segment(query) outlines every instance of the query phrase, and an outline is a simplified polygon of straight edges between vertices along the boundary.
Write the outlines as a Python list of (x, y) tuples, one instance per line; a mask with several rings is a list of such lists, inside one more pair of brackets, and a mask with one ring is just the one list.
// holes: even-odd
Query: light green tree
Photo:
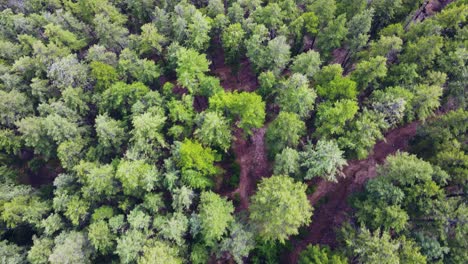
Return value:
[(285, 81), (281, 82), (281, 89), (278, 89), (278, 95), (276, 99), (276, 103), (281, 107), (281, 111), (289, 112), (297, 114), (300, 118), (305, 119), (310, 116), (310, 112), (314, 109), (315, 100), (317, 96), (314, 90), (309, 87), (309, 83), (305, 75), (295, 73)]
[(305, 134), (305, 123), (301, 121), (298, 115), (291, 113), (281, 111), (277, 117), (268, 127), (266, 134), (266, 140), (269, 147), (270, 153), (273, 157), (283, 149), (286, 147), (296, 147), (299, 142), (300, 138)]
[(22, 93), (15, 91), (6, 92), (0, 89), (0, 125), (7, 127), (12, 127), (16, 122), (32, 113), (32, 107), (26, 95)]
[[(52, 253), (52, 250), (54, 246), (54, 241), (50, 238), (46, 237), (38, 238), (35, 236), (33, 236), (33, 245), (29, 251), (28, 250), (27, 259), (28, 261), (33, 264), (45, 264), (49, 263), (48, 261), (49, 257)], [(13, 262), (8, 262), (11, 263)]]
[(243, 51), (243, 43), (245, 35), (245, 31), (242, 28), (241, 24), (236, 23), (228, 26), (224, 31), (221, 37), (223, 47), (226, 53), (226, 61), (231, 64), (235, 66), (238, 64)]
[(200, 197), (199, 214), (200, 221), (201, 227), (201, 234), (204, 240), (207, 245), (215, 245), (215, 243), (221, 239), (223, 235), (227, 233), (227, 230), (229, 226), (234, 220), (232, 213), (234, 212), (234, 208), (231, 202), (227, 200), (212, 192), (208, 191), (209, 192), (203, 192)]
[(242, 129), (248, 134), (252, 134), (252, 128), (259, 128), (263, 125), (265, 118), (265, 103), (260, 96), (254, 93), (242, 92), (238, 92), (226, 93), (222, 92), (217, 94), (216, 94), (209, 99), (209, 109), (222, 113), (223, 113), (233, 121), (239, 119), (236, 123), (237, 126)]
[(358, 106), (356, 101), (345, 99), (346, 100), (341, 100), (334, 103), (323, 103), (319, 105), (317, 111), (317, 115), (315, 123), (317, 128), (316, 131), (317, 136), (324, 137), (330, 137), (333, 135), (339, 135), (345, 133), (345, 126), (347, 122), (353, 119), (358, 110)]
[(318, 52), (311, 50), (304, 53), (300, 53), (300, 54), (293, 58), (293, 60), (292, 64), (290, 68), (293, 73), (299, 73), (304, 75), (308, 77), (308, 78), (312, 78), (320, 69), (321, 62), (320, 55)]
[(299, 153), (300, 157), (300, 166), (305, 169), (306, 173), (305, 174), (304, 179), (309, 180), (315, 177), (322, 177), (328, 181), (337, 182), (339, 176), (344, 176), (341, 170), (347, 163), (343, 156), (343, 152), (339, 148), (337, 143), (333, 141), (319, 140), (315, 146), (309, 143), (305, 147), (304, 151)]
[(262, 240), (274, 242), (277, 241), (284, 243), (290, 235), (298, 234), (298, 229), (302, 226), (310, 223), (312, 214), (312, 208), (307, 198), (305, 191), (307, 186), (301, 183), (295, 183), (292, 178), (285, 176), (273, 176), (269, 178), (263, 178), (259, 184), (256, 194), (252, 197), (252, 201), (249, 209), (251, 222), (257, 229), (258, 234)]
[(276, 175), (282, 175), (297, 176), (299, 172), (300, 166), (300, 158), (299, 153), (297, 150), (287, 147), (275, 156), (274, 173)]
[(298, 264), (344, 264), (348, 263), (347, 259), (339, 254), (334, 252), (327, 246), (322, 246), (309, 244), (306, 249), (302, 250), (299, 256)]
[(108, 225), (105, 221), (101, 220), (90, 224), (88, 228), (88, 237), (91, 244), (97, 251), (103, 253), (101, 254), (106, 254), (112, 251), (115, 245), (115, 238), (110, 229)]
[(194, 188), (199, 188), (203, 189), (212, 186), (213, 184), (211, 177), (218, 173), (218, 168), (213, 164), (217, 160), (216, 153), (210, 147), (205, 148), (198, 142), (187, 139), (180, 144), (177, 154), (177, 164), (181, 169), (182, 179), (185, 183)]
[(229, 148), (231, 144), (232, 138), (230, 127), (227, 121), (223, 116), (216, 112), (206, 112), (200, 116), (199, 121), (198, 120), (199, 125), (194, 134), (195, 138), (199, 140), (203, 145), (218, 148), (225, 151)]
[(152, 240), (143, 247), (143, 254), (138, 260), (138, 264), (180, 264), (184, 263), (182, 258), (179, 255), (179, 250), (165, 242), (160, 241), (156, 240)]
[(52, 253), (49, 257), (49, 262), (53, 264), (80, 263), (86, 264), (91, 263), (91, 259), (92, 249), (85, 235), (82, 232), (72, 231), (68, 233), (63, 232), (55, 238), (55, 246), (53, 249)]
[(119, 164), (116, 173), (115, 177), (122, 183), (123, 190), (125, 194), (133, 196), (140, 197), (146, 192), (151, 191), (157, 184), (160, 179), (159, 174), (155, 167), (151, 165), (146, 163), (142, 160), (136, 160), (132, 161), (128, 160), (122, 160)]

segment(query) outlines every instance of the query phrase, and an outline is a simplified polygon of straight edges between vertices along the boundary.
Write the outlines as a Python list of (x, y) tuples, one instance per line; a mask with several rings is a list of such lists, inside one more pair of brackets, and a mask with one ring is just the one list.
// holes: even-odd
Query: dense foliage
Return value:
[(363, 191), (350, 198), (349, 222), (341, 228), (339, 242), (333, 250), (324, 245), (309, 245), (299, 256), (299, 263), (468, 263), (466, 190), (468, 177), (466, 92), (467, 88), (467, 1), (355, 0), (123, 0), (29, 0), (0, 2), (0, 259), (2, 263), (171, 263), (243, 262), (278, 263), (293, 249), (289, 239), (303, 236), (312, 220), (311, 195), (317, 182), (346, 185), (344, 170), (350, 160), (365, 160), (388, 131), (412, 122), (420, 124), (407, 152), (393, 154), (377, 170), (377, 177), (366, 182)]

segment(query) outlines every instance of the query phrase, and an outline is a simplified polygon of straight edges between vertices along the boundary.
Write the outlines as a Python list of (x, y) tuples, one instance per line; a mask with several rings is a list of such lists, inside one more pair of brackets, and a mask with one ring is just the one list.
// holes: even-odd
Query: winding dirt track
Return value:
[(400, 151), (406, 150), (409, 141), (416, 133), (418, 122), (414, 122), (392, 130), (387, 133), (384, 140), (379, 142), (374, 146), (373, 152), (366, 160), (357, 160), (349, 161), (347, 166), (344, 169), (345, 178), (343, 178), (337, 183), (328, 182), (323, 180), (318, 181), (316, 189), (314, 193), (308, 196), (312, 206), (316, 206), (321, 199), (325, 199), (324, 203), (315, 208), (314, 215), (311, 223), (307, 228), (307, 235), (301, 239), (295, 238), (291, 240), (293, 251), (289, 252), (283, 256), (282, 263), (297, 263), (299, 253), (310, 243), (317, 244), (325, 244), (333, 246), (336, 242), (335, 229), (341, 225), (347, 218), (347, 214), (351, 209), (347, 203), (348, 196), (354, 192), (361, 190), (366, 181), (376, 176), (376, 168), (378, 164), (382, 164), (388, 156)]

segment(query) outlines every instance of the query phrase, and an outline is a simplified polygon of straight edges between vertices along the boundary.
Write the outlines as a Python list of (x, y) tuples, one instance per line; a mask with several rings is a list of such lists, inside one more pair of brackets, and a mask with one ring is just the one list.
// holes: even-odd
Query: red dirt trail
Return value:
[(236, 161), (240, 167), (240, 179), (238, 188), (231, 193), (232, 194), (238, 193), (240, 198), (240, 205), (235, 209), (238, 211), (246, 210), (249, 206), (249, 198), (255, 191), (257, 182), (263, 177), (268, 177), (271, 173), (270, 164), (268, 163), (267, 154), (264, 138), (266, 128), (265, 127), (258, 129), (254, 129), (253, 134), (250, 138), (244, 137), (241, 129), (237, 129), (234, 134), (236, 139), (233, 144), (233, 150), (236, 156)]
[(372, 154), (365, 160), (357, 160), (349, 161), (347, 166), (344, 169), (345, 178), (340, 179), (338, 183), (328, 182), (324, 180), (319, 180), (316, 186), (314, 193), (308, 196), (312, 206), (316, 205), (321, 199), (326, 197), (326, 201), (314, 210), (314, 215), (312, 219), (312, 223), (307, 227), (307, 234), (303, 239), (293, 238), (291, 240), (293, 250), (283, 257), (283, 263), (297, 263), (299, 253), (310, 243), (333, 245), (335, 244), (335, 228), (339, 227), (347, 218), (347, 214), (351, 209), (347, 203), (347, 198), (351, 193), (362, 190), (364, 184), (367, 180), (376, 176), (376, 166), (384, 162), (387, 156), (406, 149), (409, 141), (416, 133), (418, 122), (414, 122), (392, 130), (387, 133), (384, 140), (379, 142), (374, 146)]

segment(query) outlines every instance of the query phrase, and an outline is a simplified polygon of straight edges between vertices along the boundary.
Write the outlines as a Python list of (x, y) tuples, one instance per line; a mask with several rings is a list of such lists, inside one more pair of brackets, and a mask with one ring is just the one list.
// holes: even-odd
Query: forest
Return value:
[(468, 263), (468, 107), (465, 96), (468, 90), (468, 0), (0, 0), (0, 264), (65, 264), (116, 263), (129, 264), (202, 264), (207, 263), (298, 264), (464, 264)]

